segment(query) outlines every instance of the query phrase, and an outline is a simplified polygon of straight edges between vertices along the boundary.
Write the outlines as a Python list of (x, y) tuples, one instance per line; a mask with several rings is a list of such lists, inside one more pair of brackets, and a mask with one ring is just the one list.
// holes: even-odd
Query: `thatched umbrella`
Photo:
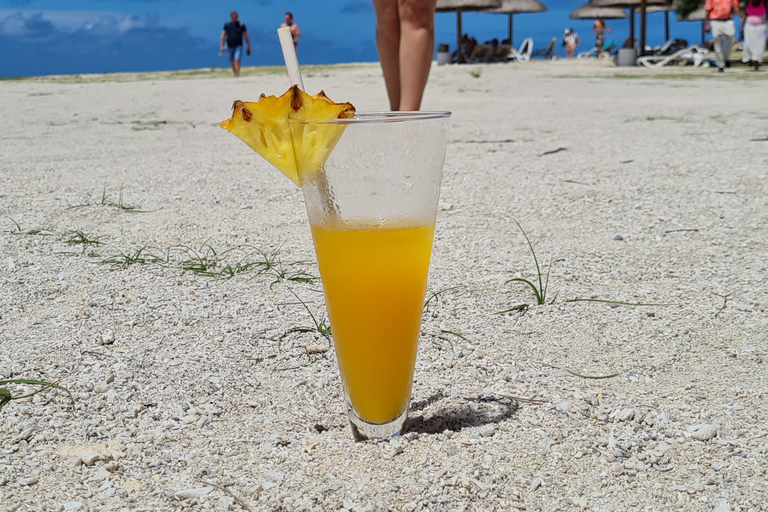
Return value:
[(462, 11), (483, 9), (496, 7), (500, 6), (500, 0), (437, 0), (436, 12), (450, 12), (455, 11), (457, 14), (457, 48), (458, 62), (462, 63), (466, 61), (461, 50), (462, 24)]
[(484, 12), (495, 13), (504, 13), (508, 14), (508, 38), (511, 44), (513, 44), (513, 15), (516, 13), (531, 13), (547, 11), (547, 8), (537, 0), (500, 0), (501, 6), (484, 10)]
[(591, 0), (591, 4), (597, 6), (605, 6), (630, 8), (630, 37), (634, 39), (634, 13), (635, 9), (639, 9), (641, 17), (640, 22), (640, 49), (642, 54), (644, 52), (646, 40), (646, 17), (647, 7), (651, 5), (664, 5), (670, 3), (668, 0)]
[(627, 13), (621, 7), (603, 7), (595, 6), (590, 3), (588, 3), (574, 10), (569, 16), (570, 19), (595, 19), (599, 18), (606, 19), (627, 19)]

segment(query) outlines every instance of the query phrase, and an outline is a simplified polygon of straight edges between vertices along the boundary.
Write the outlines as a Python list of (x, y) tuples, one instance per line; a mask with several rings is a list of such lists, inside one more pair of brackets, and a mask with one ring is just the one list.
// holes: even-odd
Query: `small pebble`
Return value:
[(718, 427), (714, 425), (710, 424), (701, 425), (696, 431), (692, 432), (691, 437), (698, 440), (703, 441), (707, 441), (711, 439), (716, 436), (718, 431)]
[(208, 495), (215, 488), (208, 486), (207, 487), (187, 489), (177, 491), (174, 495), (176, 498), (181, 500), (188, 499), (199, 498)]
[(113, 331), (111, 330), (106, 330), (100, 335), (99, 339), (99, 343), (102, 345), (110, 345), (114, 343), (115, 341), (115, 335)]

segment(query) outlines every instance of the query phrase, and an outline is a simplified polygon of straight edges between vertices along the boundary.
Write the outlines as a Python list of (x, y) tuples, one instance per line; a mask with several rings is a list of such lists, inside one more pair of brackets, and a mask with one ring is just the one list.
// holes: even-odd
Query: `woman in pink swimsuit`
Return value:
[(748, 0), (742, 19), (743, 43), (743, 56), (742, 61), (752, 66), (756, 72), (762, 62), (766, 44), (766, 13), (768, 10), (766, 4), (767, 0)]

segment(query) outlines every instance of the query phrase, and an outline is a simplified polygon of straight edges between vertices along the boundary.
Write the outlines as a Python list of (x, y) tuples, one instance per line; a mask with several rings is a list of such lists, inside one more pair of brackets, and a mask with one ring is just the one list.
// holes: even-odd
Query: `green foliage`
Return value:
[(0, 380), (0, 386), (4, 386), (7, 384), (27, 384), (39, 386), (43, 386), (40, 389), (23, 395), (13, 396), (9, 390), (5, 387), (0, 387), (0, 410), (5, 405), (12, 400), (17, 400), (29, 397), (42, 392), (50, 388), (56, 388), (65, 391), (69, 396), (73, 403), (75, 403), (73, 397), (69, 390), (55, 383), (46, 381), (29, 379), (9, 379), (7, 380)]
[[(514, 220), (521, 231), (530, 249), (533, 256), (536, 268), (538, 281), (538, 286), (526, 279), (522, 278), (514, 278), (506, 282), (520, 282), (530, 287), (534, 293), (537, 304), (542, 305), (546, 303), (549, 278), (551, 269), (551, 257), (550, 263), (545, 275), (542, 272), (533, 246), (529, 238), (524, 230), (517, 220)], [(521, 304), (509, 309), (498, 313), (500, 314), (514, 310), (522, 311), (528, 308), (526, 304)], [(554, 302), (558, 294), (550, 301)]]

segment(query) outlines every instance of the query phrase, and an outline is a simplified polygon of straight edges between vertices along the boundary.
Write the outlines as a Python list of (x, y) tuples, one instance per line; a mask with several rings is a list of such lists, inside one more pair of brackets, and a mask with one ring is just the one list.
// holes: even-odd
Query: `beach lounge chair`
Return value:
[[(610, 58), (614, 52), (616, 48), (616, 43), (610, 40), (605, 42), (603, 46), (602, 53), (602, 58)], [(578, 59), (592, 58), (596, 58), (598, 55), (597, 48), (595, 47), (590, 50), (577, 54)]]
[(655, 48), (653, 54), (663, 56), (671, 55), (681, 50), (685, 49), (689, 46), (687, 40), (681, 39), (670, 39), (662, 46), (658, 48)]
[(555, 47), (557, 43), (557, 38), (552, 38), (546, 49), (541, 49), (533, 51), (531, 55), (532, 58), (555, 59), (556, 57), (555, 52), (554, 54)]
[(522, 43), (518, 51), (513, 48), (510, 49), (508, 60), (516, 60), (520, 62), (526, 62), (530, 60), (533, 53), (533, 42), (532, 38), (526, 38)]
[(696, 68), (706, 61), (704, 57), (709, 51), (697, 45), (693, 45), (689, 47), (678, 51), (669, 55), (652, 55), (639, 57), (636, 62), (639, 65), (652, 68), (658, 68), (668, 65), (691, 64)]

